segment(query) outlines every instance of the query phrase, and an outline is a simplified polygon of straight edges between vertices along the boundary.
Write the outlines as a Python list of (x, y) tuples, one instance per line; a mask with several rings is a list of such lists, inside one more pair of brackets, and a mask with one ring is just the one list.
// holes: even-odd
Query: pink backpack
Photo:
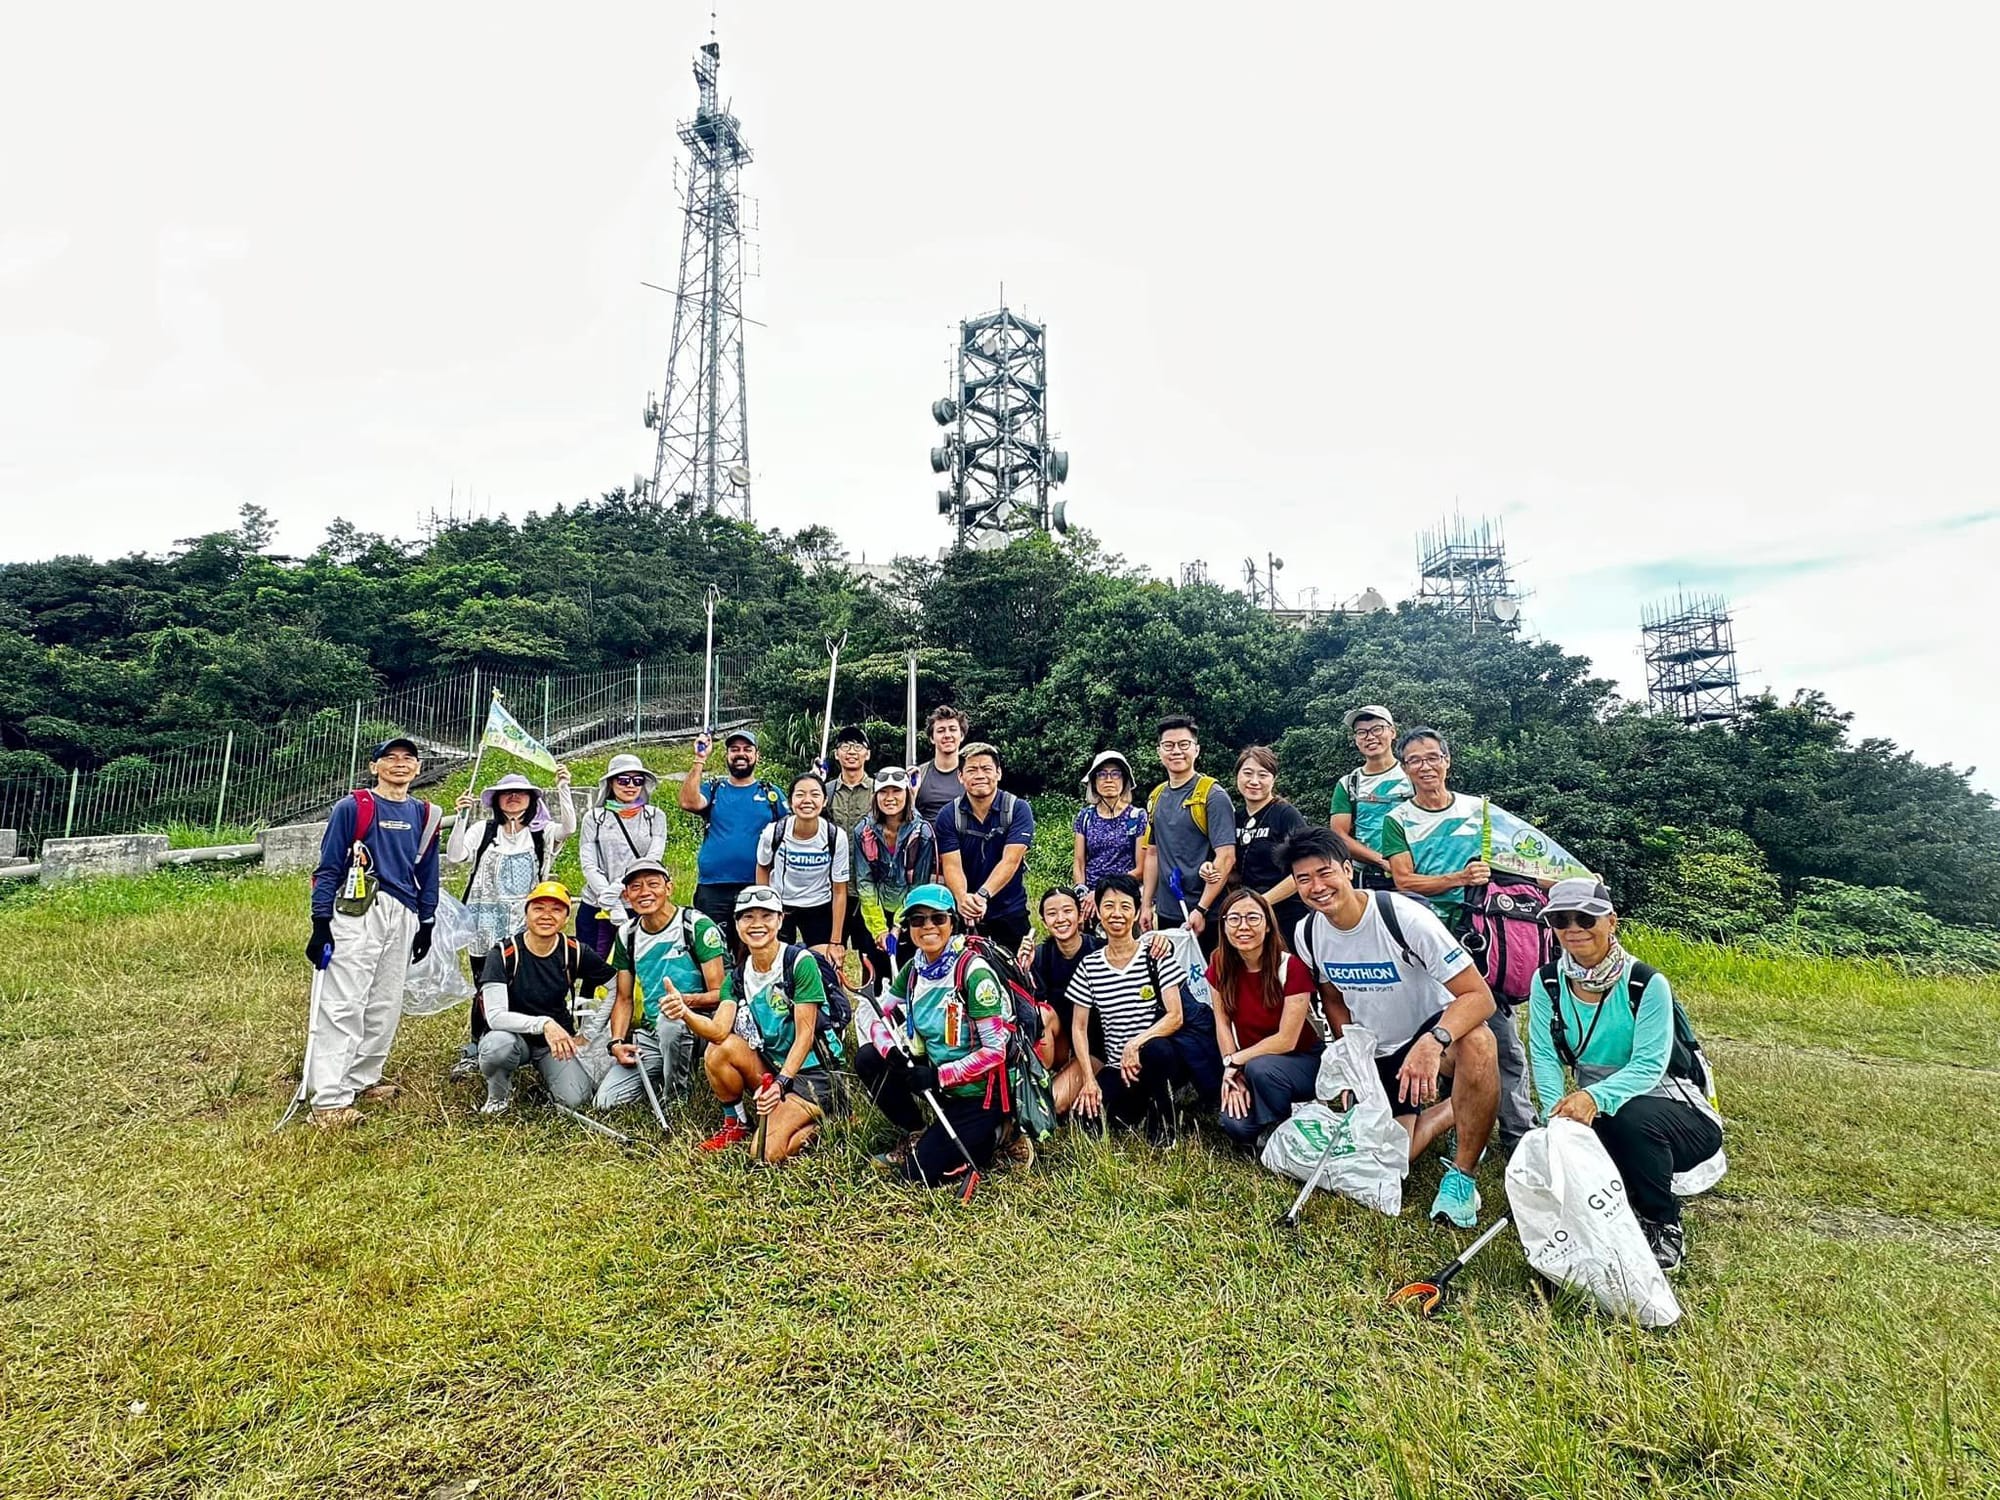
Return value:
[(1487, 885), (1483, 906), (1467, 905), (1472, 925), (1465, 945), (1498, 1002), (1510, 1007), (1528, 999), (1539, 970), (1555, 958), (1555, 941), (1540, 919), (1547, 898), (1536, 883), (1503, 878)]

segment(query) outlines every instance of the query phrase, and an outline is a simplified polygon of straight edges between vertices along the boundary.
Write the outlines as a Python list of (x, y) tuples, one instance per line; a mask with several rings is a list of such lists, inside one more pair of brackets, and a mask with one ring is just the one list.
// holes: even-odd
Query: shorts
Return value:
[(784, 912), (780, 930), (782, 940), (808, 947), (821, 947), (833, 941), (832, 907), (830, 903), (808, 907), (790, 907)]
[(795, 1077), (790, 1096), (823, 1112), (833, 1103), (837, 1082), (823, 1065), (802, 1072)]
[[(1421, 1107), (1413, 1107), (1398, 1097), (1400, 1070), (1414, 1044), (1441, 1021), (1443, 1011), (1439, 1011), (1424, 1021), (1413, 1035), (1392, 1054), (1377, 1057), (1376, 1065), (1387, 1095), (1392, 1115), (1400, 1118), (1421, 1114)], [(1451, 1078), (1441, 1072), (1437, 1080), (1439, 1102), (1450, 1098)]]

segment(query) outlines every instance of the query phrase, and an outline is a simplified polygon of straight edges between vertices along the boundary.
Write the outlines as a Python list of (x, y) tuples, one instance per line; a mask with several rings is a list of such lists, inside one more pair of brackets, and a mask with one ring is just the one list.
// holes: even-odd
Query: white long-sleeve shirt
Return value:
[(600, 910), (610, 913), (613, 921), (623, 921), (626, 914), (621, 899), (623, 872), (641, 859), (662, 860), (668, 828), (666, 809), (653, 803), (632, 817), (621, 819), (612, 809), (593, 807), (584, 817), (578, 851), (585, 887), (583, 899)]

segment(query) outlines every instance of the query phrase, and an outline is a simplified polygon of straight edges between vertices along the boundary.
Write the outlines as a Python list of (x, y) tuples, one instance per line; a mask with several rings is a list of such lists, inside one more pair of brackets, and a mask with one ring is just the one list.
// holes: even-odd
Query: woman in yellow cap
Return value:
[(556, 881), (539, 883), (527, 896), (524, 930), (488, 951), (480, 975), (480, 993), (474, 1003), (472, 1025), (488, 1093), (480, 1113), (501, 1114), (510, 1108), (513, 1073), (532, 1062), (554, 1099), (574, 1110), (591, 1099), (594, 1081), (578, 1057), (587, 1045), (571, 1009), (580, 985), (589, 990), (613, 980), (613, 970), (604, 959), (563, 932), (573, 904), (567, 889)]

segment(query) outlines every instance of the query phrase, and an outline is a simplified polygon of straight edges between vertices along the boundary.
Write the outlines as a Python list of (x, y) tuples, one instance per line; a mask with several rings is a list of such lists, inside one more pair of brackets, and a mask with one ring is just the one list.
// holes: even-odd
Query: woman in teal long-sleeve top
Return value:
[(1606, 888), (1592, 878), (1562, 880), (1552, 890), (1543, 915), (1563, 950), (1556, 964), (1544, 970), (1530, 994), (1529, 1045), (1534, 1086), (1542, 1117), (1564, 1117), (1593, 1129), (1619, 1170), (1630, 1202), (1662, 1268), (1675, 1271), (1684, 1257), (1683, 1211), (1672, 1189), (1673, 1176), (1706, 1162), (1722, 1149), (1722, 1126), (1696, 1066), (1685, 1055), (1675, 1067), (1673, 995), (1666, 977), (1635, 961), (1616, 940), (1618, 918)]

